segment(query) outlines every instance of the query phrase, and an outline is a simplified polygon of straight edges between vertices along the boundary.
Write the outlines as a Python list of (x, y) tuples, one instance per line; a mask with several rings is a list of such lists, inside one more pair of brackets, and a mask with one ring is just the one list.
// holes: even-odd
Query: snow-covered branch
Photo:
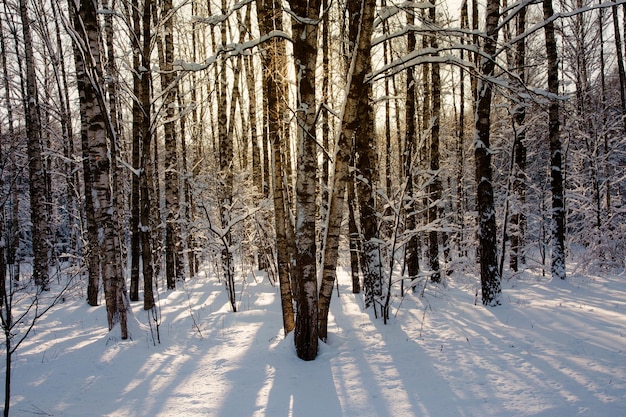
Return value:
[(198, 63), (188, 62), (181, 60), (174, 61), (174, 71), (201, 71), (206, 69), (215, 63), (221, 55), (227, 59), (245, 54), (250, 50), (274, 38), (281, 38), (290, 41), (292, 41), (291, 37), (286, 32), (279, 30), (275, 30), (258, 38), (245, 42), (228, 44), (223, 47), (214, 55), (206, 59), (204, 63)]

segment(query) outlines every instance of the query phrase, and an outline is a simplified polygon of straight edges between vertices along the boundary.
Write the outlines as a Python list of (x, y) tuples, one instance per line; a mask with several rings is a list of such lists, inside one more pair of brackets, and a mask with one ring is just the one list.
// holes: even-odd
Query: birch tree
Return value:
[(500, 276), (498, 270), (496, 216), (494, 201), (494, 189), (492, 181), (492, 167), (491, 163), (492, 151), (490, 147), (491, 107), (493, 86), (490, 80), (494, 74), (496, 45), (497, 45), (499, 13), (499, 0), (487, 0), (484, 46), (480, 49), (484, 52), (480, 67), (480, 78), (477, 85), (477, 98), (475, 120), (474, 154), (475, 158), (475, 178), (477, 186), (478, 230), (482, 300), (482, 304), (493, 306), (499, 304), (499, 298), (501, 291)]
[(177, 280), (182, 280), (184, 271), (183, 262), (183, 249), (180, 226), (179, 199), (179, 171), (178, 166), (176, 106), (177, 77), (173, 68), (174, 54), (174, 35), (173, 24), (175, 11), (172, 0), (163, 0), (162, 5), (164, 57), (161, 63), (161, 85), (163, 97), (163, 105), (165, 113), (164, 127), (165, 167), (165, 208), (166, 214), (165, 237), (166, 276), (168, 289), (175, 289)]
[[(283, 166), (285, 162), (281, 148), (281, 140), (288, 140), (282, 136), (281, 118), (282, 119), (279, 91), (285, 89), (278, 85), (283, 82), (282, 78), (274, 76), (280, 65), (277, 52), (279, 39), (270, 39), (262, 54), (263, 72), (263, 87), (265, 103), (264, 119), (268, 138), (264, 143), (264, 159), (269, 159), (268, 145), (269, 145), (274, 165), (271, 171), (268, 163), (264, 165), (264, 172), (272, 171), (273, 177), (272, 185), (273, 189), (274, 223), (276, 238), (276, 246), (283, 326), (285, 334), (294, 330), (295, 326), (293, 299), (296, 295), (292, 293), (291, 276), (291, 261), (292, 251), (288, 238), (288, 229), (292, 227), (288, 219), (289, 214), (286, 209), (287, 201), (287, 194), (285, 188), (285, 178)], [(260, 36), (266, 36), (273, 30), (282, 30), (282, 14), (278, 3), (273, 0), (261, 0), (257, 5), (257, 10), (260, 32)], [(263, 180), (267, 188), (270, 184), (268, 180)]]
[(349, 173), (349, 167), (351, 152), (351, 143), (361, 121), (359, 113), (359, 103), (363, 100), (362, 96), (367, 95), (369, 90), (365, 84), (365, 77), (370, 67), (369, 63), (371, 56), (371, 41), (373, 30), (373, 22), (376, 0), (361, 0), (361, 8), (351, 24), (358, 25), (358, 29), (354, 33), (358, 34), (356, 39), (349, 41), (356, 46), (352, 53), (352, 61), (348, 71), (347, 96), (343, 106), (341, 129), (335, 147), (334, 158), (334, 180), (330, 195), (329, 212), (326, 241), (324, 247), (324, 257), (321, 288), (319, 295), (319, 336), (322, 341), (327, 341), (327, 326), (329, 307), (336, 276), (340, 230), (343, 219), (344, 205), (347, 184), (351, 179)]
[(304, 360), (314, 360), (318, 349), (318, 300), (316, 250), (316, 170), (317, 166), (316, 131), (316, 73), (318, 30), (321, 0), (290, 0), (292, 26), (293, 52), (295, 66), (297, 97), (296, 109), (298, 162), (298, 169), (296, 181), (296, 230), (295, 279), (298, 280), (297, 309), (295, 331), (295, 344), (298, 357)]
[(102, 271), (105, 293), (108, 326), (110, 331), (119, 322), (122, 339), (128, 339), (126, 287), (121, 267), (121, 252), (117, 235), (115, 213), (111, 191), (111, 163), (108, 151), (108, 135), (112, 134), (106, 112), (103, 93), (101, 55), (99, 40), (99, 32), (95, 4), (89, 1), (81, 2), (79, 6), (72, 0), (69, 7), (74, 9), (74, 37), (76, 52), (77, 78), (81, 111), (82, 134), (87, 136), (82, 141), (89, 147), (82, 152), (88, 160), (92, 190), (92, 195), (86, 197), (93, 199), (95, 223), (98, 227), (98, 246), (102, 247)]
[(22, 30), (24, 42), (26, 73), (26, 95), (24, 99), (26, 109), (25, 120), (28, 142), (29, 177), (30, 201), (32, 229), (32, 242), (34, 258), (33, 273), (33, 278), (36, 284), (43, 290), (49, 290), (48, 254), (49, 246), (48, 242), (49, 236), (48, 223), (46, 174), (42, 156), (43, 149), (42, 130), (40, 115), (40, 104), (38, 92), (36, 71), (31, 30), (31, 24), (26, 0), (19, 0), (19, 12), (22, 23)]

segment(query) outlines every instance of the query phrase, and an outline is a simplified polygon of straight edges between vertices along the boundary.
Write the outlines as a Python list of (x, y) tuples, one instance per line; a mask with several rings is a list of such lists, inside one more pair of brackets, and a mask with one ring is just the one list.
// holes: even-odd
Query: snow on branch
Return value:
[(192, 22), (197, 23), (203, 23), (212, 27), (217, 25), (227, 20), (231, 15), (245, 6), (253, 2), (253, 0), (243, 0), (236, 3), (224, 14), (218, 14), (208, 17), (192, 16)]
[(462, 59), (456, 56), (444, 54), (439, 56), (439, 52), (462, 49), (483, 54), (474, 47), (470, 45), (457, 45), (453, 47), (429, 48), (424, 48), (416, 50), (395, 60), (388, 64), (366, 75), (365, 82), (373, 82), (386, 77), (392, 76), (410, 67), (423, 64), (432, 63), (448, 64), (462, 67), (475, 72), (475, 65), (470, 61)]
[(399, 13), (403, 11), (419, 9), (426, 9), (434, 7), (434, 4), (427, 2), (420, 2), (406, 1), (398, 5), (389, 6), (382, 8), (378, 13), (378, 15), (375, 19), (373, 24), (375, 28), (379, 26), (382, 22)]
[(371, 43), (372, 47), (396, 38), (405, 36), (409, 33), (422, 34), (434, 34), (463, 37), (464, 36), (470, 36), (477, 35), (485, 38), (484, 32), (475, 30), (456, 28), (443, 28), (437, 25), (429, 24), (425, 24), (421, 26), (415, 25), (407, 25), (397, 31), (374, 38)]
[[(496, 52), (496, 56), (508, 49), (513, 45), (534, 33), (542, 29), (548, 24), (560, 19), (571, 17), (584, 13), (599, 9), (609, 8), (615, 6), (626, 4), (626, 0), (616, 0), (615, 2), (611, 1), (578, 8), (571, 11), (555, 13), (547, 19), (537, 23), (523, 33), (513, 37), (500, 48)], [(514, 16), (521, 8), (531, 4), (542, 3), (538, 0), (526, 0), (513, 7), (514, 12), (501, 22), (497, 29), (498, 30), (511, 20)]]
[(206, 69), (215, 63), (221, 55), (228, 59), (245, 54), (250, 50), (274, 38), (281, 38), (292, 42), (290, 35), (285, 32), (280, 30), (275, 30), (256, 39), (241, 43), (236, 43), (228, 44), (220, 48), (216, 54), (206, 59), (204, 63), (198, 63), (188, 62), (181, 60), (174, 61), (174, 71), (201, 71)]

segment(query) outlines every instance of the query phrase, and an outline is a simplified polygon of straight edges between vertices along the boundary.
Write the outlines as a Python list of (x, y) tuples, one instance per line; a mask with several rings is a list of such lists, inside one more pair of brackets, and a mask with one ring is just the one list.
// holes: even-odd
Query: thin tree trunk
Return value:
[[(525, 123), (526, 113), (526, 104), (524, 98), (518, 97), (519, 102), (513, 106), (513, 119), (515, 126), (515, 144), (513, 152), (515, 156), (514, 175), (512, 190), (517, 203), (512, 206), (510, 240), (510, 257), (509, 262), (511, 270), (518, 271), (519, 264), (525, 262), (524, 251), (526, 224), (525, 204), (526, 200), (526, 186), (525, 177), (527, 152), (525, 143), (526, 131)], [(514, 72), (521, 83), (526, 83), (526, 42), (522, 39), (516, 45), (516, 53), (513, 68)], [(516, 33), (518, 37), (526, 31), (526, 7), (522, 7), (517, 16)]]
[[(409, 279), (411, 279), (411, 288), (414, 293), (416, 290), (416, 281), (420, 271), (419, 260), (419, 239), (417, 229), (417, 218), (414, 171), (415, 163), (414, 165), (415, 155), (418, 144), (416, 132), (416, 82), (414, 73), (415, 67), (408, 67), (406, 71), (405, 127), (404, 162), (404, 167), (407, 185), (406, 188), (406, 202), (404, 202), (406, 214), (406, 228), (410, 235), (405, 250), (405, 262)], [(416, 40), (414, 32), (410, 31), (407, 35), (407, 53), (412, 53), (416, 47)], [(407, 25), (414, 25), (415, 21), (415, 10), (409, 10), (407, 13)]]
[[(441, 89), (440, 68), (437, 62), (431, 63), (431, 70), (432, 92), (430, 105), (431, 109), (430, 162), (430, 174), (434, 177), (430, 180), (429, 189), (430, 200), (428, 208), (428, 218), (432, 228), (429, 232), (429, 264), (431, 271), (431, 281), (437, 283), (441, 282), (441, 276), (439, 258), (439, 242), (437, 228), (440, 206), (439, 201), (441, 197), (442, 188), (439, 176), (439, 140), (441, 105)], [(429, 9), (429, 16), (431, 24), (436, 25), (436, 17), (435, 0), (431, 0), (432, 5)], [(438, 44), (435, 33), (430, 36), (430, 46), (433, 50), (437, 50)]]
[[(604, 9), (599, 9), (598, 24), (598, 29), (600, 41), (600, 69), (601, 91), (601, 99), (600, 110), (603, 116), (602, 131), (604, 142), (604, 161), (605, 165), (604, 169), (605, 173), (605, 201), (607, 218), (610, 218), (612, 213), (611, 206), (611, 178), (609, 154), (609, 142), (608, 135), (605, 128), (606, 124), (606, 81), (605, 68), (604, 35)], [(600, 5), (602, 0), (598, 0)]]
[(132, 109), (131, 152), (131, 163), (134, 170), (131, 177), (130, 220), (130, 257), (131, 261), (130, 272), (130, 301), (139, 301), (139, 285), (141, 250), (140, 232), (139, 228), (141, 211), (140, 206), (141, 202), (140, 197), (141, 156), (142, 130), (144, 115), (141, 101), (142, 97), (142, 76), (146, 75), (142, 70), (141, 54), (142, 50), (141, 38), (142, 36), (139, 4), (138, 0), (133, 0), (132, 7), (133, 38), (131, 40), (131, 47), (133, 51), (133, 92), (135, 96)]
[[(465, 138), (466, 134), (465, 125), (465, 71), (464, 67), (460, 67), (460, 81), (459, 110), (457, 154), (457, 169), (456, 173), (457, 187), (457, 222), (459, 229), (457, 240), (457, 245), (460, 256), (467, 256), (467, 252), (465, 246), (465, 220), (466, 204), (464, 188), (465, 146)], [(461, 7), (461, 29), (469, 29), (467, 0), (463, 0)], [(462, 61), (464, 58), (464, 50), (462, 48), (459, 55)], [(461, 43), (465, 44), (465, 38), (461, 38)]]
[(616, 58), (618, 67), (618, 71), (620, 90), (620, 94), (622, 118), (622, 124), (625, 131), (626, 129), (626, 72), (624, 64), (624, 55), (622, 49), (622, 40), (620, 34), (619, 19), (619, 15), (617, 6), (612, 6), (612, 13), (614, 34)]
[[(565, 260), (565, 208), (563, 178), (562, 145), (560, 136), (559, 105), (558, 100), (554, 98), (558, 95), (559, 80), (558, 75), (558, 58), (554, 24), (551, 20), (544, 26), (547, 60), (548, 90), (551, 96), (548, 113), (548, 122), (550, 150), (550, 162), (552, 201), (552, 261), (551, 268), (552, 278), (566, 279)], [(543, 0), (543, 12), (545, 20), (551, 19), (554, 13), (552, 4), (552, 0)]]
[[(360, 236), (356, 219), (355, 207), (357, 203), (356, 201), (354, 173), (350, 178), (347, 185), (348, 208), (349, 212), (348, 226), (349, 238), (350, 258), (352, 285), (352, 293), (357, 294), (361, 292), (360, 276), (359, 273), (361, 269), (359, 259), (360, 261), (359, 253), (361, 253)], [(353, 144), (351, 144), (351, 150), (350, 167), (354, 168), (354, 155)]]
[[(11, 226), (7, 232), (7, 237), (8, 247), (6, 250), (6, 264), (11, 266), (12, 275), (8, 278), (15, 281), (19, 280), (19, 262), (18, 258), (19, 238), (18, 228), (19, 208), (19, 197), (17, 181), (13, 181), (11, 187), (12, 210), (11, 217)], [(8, 133), (11, 138), (15, 135), (13, 112), (13, 107), (11, 101), (11, 93), (9, 76), (3, 77), (3, 84), (5, 95), (7, 120), (8, 124)], [(1, 50), (0, 59), (2, 63), (2, 69), (4, 74), (8, 74), (7, 67), (7, 55), (4, 32), (1, 17), (0, 15), (0, 48)], [(16, 161), (13, 161), (12, 166), (10, 171), (12, 176), (17, 176), (19, 169)]]

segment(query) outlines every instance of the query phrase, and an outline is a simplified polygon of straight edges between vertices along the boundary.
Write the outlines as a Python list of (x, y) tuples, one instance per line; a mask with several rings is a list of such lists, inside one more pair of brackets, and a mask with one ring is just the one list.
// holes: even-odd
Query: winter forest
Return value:
[[(194, 347), (193, 361), (203, 361), (202, 349), (236, 347), (242, 340), (226, 338), (230, 331), (258, 341), (244, 324), (257, 326), (265, 347), (239, 365), (249, 367), (266, 360), (289, 363), (289, 372), (309, 374), (334, 398), (323, 415), (485, 415), (624, 415), (625, 407), (626, 261), (626, 7), (624, 0), (471, 0), (450, 1), (336, 0), (4, 0), (0, 6), (0, 305), (4, 350), (4, 415), (90, 415), (314, 415), (316, 384), (292, 392), (285, 409), (271, 411), (274, 388), (292, 389), (278, 366), (270, 366), (273, 385), (250, 390), (253, 398), (267, 388), (267, 404), (191, 411), (191, 398), (172, 409), (163, 397), (158, 405), (134, 402), (134, 411), (110, 404), (83, 414), (60, 403), (77, 401), (50, 394), (44, 411), (34, 397), (43, 374), (65, 365), (74, 379), (98, 378), (77, 371), (95, 355), (117, 354), (132, 359), (114, 381), (124, 386), (138, 378), (138, 362), (149, 360), (165, 368), (181, 357), (168, 349)], [(541, 347), (553, 357), (582, 354), (567, 339), (574, 333), (604, 353), (598, 356), (580, 348), (610, 371), (601, 377), (584, 368), (548, 375), (563, 387), (577, 372), (589, 378), (566, 399), (557, 392), (540, 400), (483, 394), (496, 401), (499, 411), (462, 399), (467, 378), (431, 363), (450, 349), (481, 350), (479, 379), (490, 379), (485, 363), (496, 363), (503, 375), (520, 366), (535, 374), (512, 385), (544, 380), (537, 362), (514, 363), (490, 344), (507, 334), (507, 346)], [(363, 351), (378, 352), (377, 337), (387, 338), (389, 358), (419, 363), (393, 377), (404, 386), (372, 400), (373, 385), (364, 381), (361, 394), (336, 389), (339, 369), (347, 379), (358, 378), (337, 363), (364, 331)], [(493, 330), (494, 315), (511, 327), (555, 317), (549, 308), (576, 305), (597, 317), (568, 318), (530, 337), (517, 328)], [(410, 384), (442, 394), (437, 402), (411, 396)], [(370, 367), (386, 356), (356, 358), (356, 367)], [(411, 340), (428, 360), (397, 347)], [(435, 389), (409, 373), (422, 373), (425, 364)], [(568, 407), (593, 391), (588, 407)], [(83, 408), (104, 401), (92, 392)], [(484, 349), (477, 348), (471, 330), (484, 338)], [(404, 408), (389, 399), (409, 395)], [(604, 388), (588, 388), (599, 380), (612, 381)], [(472, 369), (459, 355), (456, 368)], [(248, 378), (237, 374), (229, 383), (240, 384)], [(233, 396), (227, 389), (206, 396)], [(82, 334), (69, 336), (79, 320)], [(150, 397), (153, 385), (137, 392)], [(220, 379), (207, 371), (203, 380)], [(450, 337), (452, 345), (434, 339)]]

